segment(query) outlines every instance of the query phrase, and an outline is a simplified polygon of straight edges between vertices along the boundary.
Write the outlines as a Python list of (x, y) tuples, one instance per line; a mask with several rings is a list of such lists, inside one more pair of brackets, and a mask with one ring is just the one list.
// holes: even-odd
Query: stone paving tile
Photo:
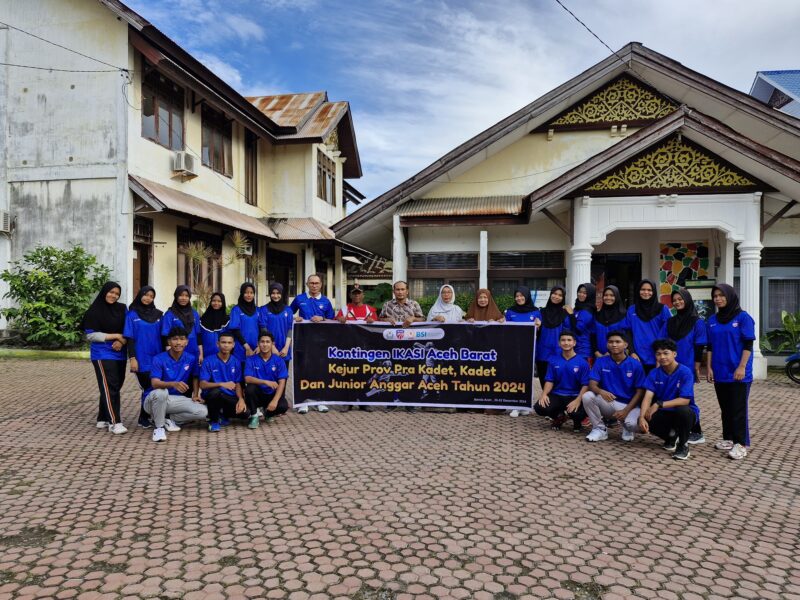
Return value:
[(255, 431), (234, 425), (215, 435), (191, 426), (158, 445), (133, 424), (138, 410), (136, 382), (130, 375), (124, 389), (123, 414), (131, 432), (117, 437), (94, 429), (97, 400), (93, 373), (87, 362), (3, 360), (0, 369), (0, 598), (131, 599), (135, 598), (234, 599), (258, 598), (392, 600), (412, 598), (511, 600), (533, 598), (611, 599), (616, 598), (800, 598), (800, 444), (796, 423), (800, 417), (800, 389), (778, 373), (752, 387), (751, 410), (754, 446), (746, 461), (734, 463), (712, 448), (719, 435), (719, 412), (709, 384), (697, 387), (707, 443), (694, 448), (686, 463), (672, 461), (651, 437), (639, 436), (633, 444), (623, 444), (614, 429), (608, 442), (590, 445), (571, 431), (553, 432), (540, 419), (471, 414), (383, 412), (288, 415)]

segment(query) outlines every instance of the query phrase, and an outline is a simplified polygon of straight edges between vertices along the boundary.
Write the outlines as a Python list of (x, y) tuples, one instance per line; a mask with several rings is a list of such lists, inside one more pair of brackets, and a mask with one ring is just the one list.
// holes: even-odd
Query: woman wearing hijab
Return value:
[[(541, 324), (541, 314), (538, 309), (534, 306), (529, 288), (525, 286), (520, 286), (515, 290), (514, 299), (514, 304), (506, 310), (505, 315), (506, 322), (528, 323), (532, 323), (538, 328)], [(522, 410), (514, 409), (508, 414), (512, 417), (517, 417), (521, 414), (530, 414), (530, 409)]]
[(630, 329), (625, 308), (622, 305), (621, 296), (618, 288), (612, 284), (603, 288), (602, 307), (595, 312), (594, 328), (595, 344), (595, 358), (608, 354), (607, 339), (610, 333), (616, 331), (629, 334)]
[(429, 311), (427, 318), (428, 321), (434, 321), (446, 323), (452, 323), (461, 322), (464, 317), (464, 312), (455, 302), (455, 292), (453, 286), (446, 284), (440, 287), (438, 298)]
[(291, 347), (293, 316), (293, 312), (287, 305), (284, 298), (284, 289), (281, 283), (273, 282), (269, 286), (269, 302), (259, 309), (259, 327), (268, 331), (273, 334), (275, 352), (284, 359), (288, 367), (291, 357)]
[(594, 314), (596, 310), (596, 287), (590, 283), (585, 283), (578, 286), (574, 309), (567, 306), (565, 310), (571, 315), (570, 321), (572, 330), (576, 335), (576, 344), (575, 351), (577, 355), (582, 357), (588, 361), (592, 361), (593, 355), (592, 340), (594, 332)]
[(161, 326), (162, 348), (167, 346), (166, 339), (171, 329), (175, 327), (184, 328), (188, 333), (188, 344), (183, 352), (195, 357), (199, 365), (203, 359), (203, 349), (199, 342), (201, 338), (200, 317), (196, 310), (191, 307), (191, 289), (185, 285), (179, 285), (175, 290), (173, 295), (174, 299), (172, 304), (161, 319)]
[(488, 289), (482, 288), (477, 291), (476, 296), (470, 304), (465, 317), (468, 322), (505, 322), (505, 318), (493, 299), (491, 292)]
[(718, 449), (727, 451), (730, 458), (738, 461), (747, 456), (747, 448), (750, 444), (748, 412), (748, 398), (752, 379), (753, 345), (755, 338), (754, 319), (740, 307), (738, 295), (731, 285), (719, 284), (712, 288), (712, 299), (717, 309), (717, 313), (708, 318), (708, 361), (707, 380), (713, 382), (720, 407), (722, 419), (723, 439), (714, 446)]
[(228, 329), (234, 336), (236, 340), (236, 344), (234, 348), (234, 357), (242, 363), (250, 356), (257, 352), (259, 335), (259, 318), (257, 306), (255, 300), (255, 288), (252, 283), (246, 282), (240, 286), (240, 294), (236, 305), (231, 311)]
[(219, 349), (218, 344), (219, 335), (225, 331), (228, 325), (230, 319), (228, 315), (225, 296), (220, 292), (215, 292), (210, 296), (209, 305), (200, 319), (201, 339), (201, 346), (203, 347), (204, 357), (209, 357), (218, 353)]
[(130, 362), (130, 370), (136, 376), (142, 392), (138, 426), (145, 428), (150, 427), (150, 415), (143, 409), (144, 399), (151, 388), (150, 374), (152, 359), (163, 351), (161, 343), (161, 318), (163, 313), (155, 307), (155, 289), (151, 286), (144, 286), (138, 292), (130, 306), (126, 318), (123, 334), (127, 342), (128, 355)]
[(653, 342), (664, 337), (666, 332), (666, 324), (671, 315), (671, 311), (658, 301), (656, 284), (652, 281), (646, 279), (639, 282), (637, 286), (635, 304), (628, 309), (627, 318), (632, 338), (633, 357), (641, 361), (647, 375), (656, 365), (655, 355), (652, 347)]
[(127, 432), (121, 420), (120, 407), (120, 391), (124, 382), (127, 362), (124, 348), (126, 341), (124, 334), (126, 315), (126, 306), (118, 301), (121, 295), (121, 286), (115, 282), (106, 282), (82, 318), (80, 328), (86, 332), (90, 347), (90, 357), (96, 376), (100, 395), (97, 421), (96, 425), (98, 429), (106, 428), (113, 434), (123, 434)]
[(537, 376), (543, 389), (545, 382), (545, 378), (550, 360), (561, 355), (562, 351), (559, 342), (562, 330), (569, 329), (568, 313), (564, 306), (565, 288), (561, 286), (554, 286), (551, 290), (546, 306), (540, 310), (541, 316), (541, 325), (538, 336), (536, 352), (536, 362)]

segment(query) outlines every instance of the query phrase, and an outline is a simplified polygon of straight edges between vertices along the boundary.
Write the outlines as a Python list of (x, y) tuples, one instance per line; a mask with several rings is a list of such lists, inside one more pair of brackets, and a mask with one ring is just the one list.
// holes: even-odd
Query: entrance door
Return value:
[(598, 293), (604, 286), (613, 285), (618, 287), (625, 306), (630, 306), (633, 300), (637, 283), (641, 280), (641, 254), (635, 253), (616, 253), (612, 254), (593, 254), (591, 267), (592, 277), (598, 288)]
[(134, 243), (133, 252), (133, 262), (132, 266), (133, 280), (133, 292), (134, 296), (142, 286), (149, 284), (149, 261), (150, 246), (145, 244)]

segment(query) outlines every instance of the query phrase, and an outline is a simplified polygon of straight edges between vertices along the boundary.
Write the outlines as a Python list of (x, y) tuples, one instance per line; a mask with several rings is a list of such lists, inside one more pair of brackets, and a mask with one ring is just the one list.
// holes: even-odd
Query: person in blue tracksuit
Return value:
[(225, 295), (220, 292), (214, 292), (210, 298), (209, 305), (200, 319), (201, 333), (201, 345), (205, 356), (211, 356), (219, 353), (218, 343), (219, 335), (226, 331), (230, 318), (227, 312)]
[(288, 365), (291, 360), (291, 341), (293, 318), (292, 310), (285, 304), (283, 286), (276, 281), (269, 284), (269, 302), (259, 308), (259, 326), (273, 334), (274, 338), (274, 350)]
[(179, 327), (187, 331), (187, 345), (184, 351), (189, 355), (194, 356), (200, 365), (203, 361), (203, 352), (200, 343), (201, 336), (200, 317), (196, 310), (191, 306), (191, 289), (185, 285), (179, 285), (175, 290), (173, 303), (163, 316), (161, 322), (162, 347), (167, 347), (167, 337), (173, 328)]
[(247, 359), (245, 370), (245, 397), (248, 407), (250, 416), (248, 427), (252, 429), (258, 428), (259, 424), (258, 408), (263, 410), (266, 423), (270, 423), (274, 418), (287, 412), (288, 404), (283, 394), (288, 374), (284, 360), (274, 353), (273, 335), (267, 331), (262, 331), (259, 336), (258, 345), (258, 352)]
[[(531, 296), (531, 292), (529, 288), (525, 286), (520, 286), (515, 290), (514, 299), (514, 304), (505, 311), (505, 318), (506, 322), (515, 323), (532, 323), (538, 327), (541, 323), (541, 314), (534, 304)], [(531, 410), (522, 410), (514, 409), (508, 414), (512, 417), (517, 417), (521, 414), (528, 414)]]
[(127, 364), (126, 353), (124, 347), (127, 342), (124, 336), (124, 330), (127, 308), (118, 301), (121, 295), (121, 286), (115, 282), (106, 282), (80, 321), (80, 328), (85, 332), (90, 343), (90, 357), (96, 376), (100, 395), (97, 422), (97, 429), (106, 429), (115, 434), (122, 434), (128, 432), (122, 422), (120, 410), (120, 391), (124, 382)]
[(713, 382), (721, 413), (723, 439), (714, 446), (718, 449), (727, 450), (729, 457), (735, 460), (743, 459), (747, 454), (747, 448), (750, 444), (748, 409), (749, 392), (753, 377), (753, 353), (755, 337), (755, 324), (753, 318), (741, 308), (738, 295), (732, 286), (722, 283), (712, 288), (712, 299), (718, 312), (708, 318), (708, 360), (707, 377), (709, 382)]
[(236, 340), (234, 351), (234, 357), (242, 363), (242, 369), (246, 358), (257, 352), (259, 333), (259, 320), (258, 309), (255, 298), (255, 288), (252, 283), (246, 282), (240, 286), (240, 292), (237, 303), (231, 311), (228, 329), (234, 336)]
[(199, 387), (202, 391), (201, 395), (207, 405), (209, 424), (208, 428), (210, 432), (219, 432), (222, 426), (229, 425), (229, 418), (249, 416), (244, 398), (243, 387), (243, 372), (241, 364), (232, 355), (235, 342), (233, 334), (229, 332), (220, 332), (218, 339), (218, 353), (213, 355), (207, 353), (199, 374)]
[(129, 307), (124, 328), (124, 335), (127, 341), (128, 356), (130, 361), (130, 371), (135, 374), (142, 391), (141, 398), (141, 406), (138, 421), (139, 427), (148, 428), (152, 425), (150, 416), (143, 408), (144, 399), (150, 388), (150, 374), (152, 359), (163, 351), (161, 343), (161, 319), (164, 313), (155, 306), (155, 289), (151, 286), (144, 286), (139, 291)]
[(623, 305), (619, 289), (613, 285), (608, 285), (603, 290), (601, 307), (595, 313), (594, 328), (595, 358), (608, 354), (608, 334), (613, 331), (621, 332), (629, 336), (630, 332), (626, 311)]
[(331, 320), (335, 318), (335, 312), (329, 299), (322, 294), (322, 280), (320, 275), (316, 274), (312, 274), (307, 279), (306, 283), (308, 291), (295, 297), (290, 306), (293, 313), (299, 313), (295, 318), (296, 321), (308, 320), (316, 322), (324, 320)]
[(652, 345), (655, 341), (665, 337), (667, 320), (672, 316), (670, 310), (658, 300), (656, 283), (646, 279), (638, 283), (634, 305), (628, 309), (627, 318), (631, 332), (633, 352), (632, 356), (641, 361), (646, 373), (655, 368), (656, 362), (655, 355)]
[(571, 329), (576, 335), (577, 342), (575, 350), (578, 355), (590, 362), (594, 356), (593, 349), (594, 323), (594, 316), (596, 309), (596, 287), (590, 283), (585, 283), (578, 286), (574, 308), (567, 306), (566, 311), (570, 313)]
[(533, 407), (538, 415), (552, 418), (551, 428), (556, 430), (560, 429), (563, 423), (570, 417), (573, 421), (573, 431), (580, 432), (582, 420), (587, 416), (581, 400), (588, 390), (590, 378), (590, 368), (587, 360), (575, 353), (576, 338), (574, 332), (564, 329), (559, 336), (560, 353), (549, 358), (545, 382), (539, 401)]
[(536, 351), (536, 368), (540, 384), (543, 388), (550, 359), (561, 355), (560, 338), (562, 330), (569, 329), (569, 314), (565, 307), (565, 288), (561, 286), (556, 286), (551, 289), (546, 306), (539, 311), (541, 315), (541, 324), (538, 335)]

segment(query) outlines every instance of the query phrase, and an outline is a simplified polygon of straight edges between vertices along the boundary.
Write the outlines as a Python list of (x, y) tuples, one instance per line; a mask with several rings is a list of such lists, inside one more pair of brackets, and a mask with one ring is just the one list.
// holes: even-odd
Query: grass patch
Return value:
[(216, 562), (223, 567), (234, 566), (238, 566), (240, 563), (240, 559), (236, 555), (223, 556)]
[(11, 582), (16, 578), (13, 572), (2, 570), (0, 570), (0, 585)]
[(0, 348), (0, 359), (16, 359), (39, 360), (67, 359), (80, 360), (84, 360), (89, 358), (89, 351), (83, 350), (46, 350), (32, 349), (10, 348)]
[(101, 571), (108, 574), (125, 572), (129, 566), (126, 562), (118, 563), (112, 563), (105, 561), (93, 561), (88, 570), (93, 571)]
[(0, 537), (0, 545), (9, 546), (19, 546), (28, 547), (43, 546), (53, 541), (58, 534), (58, 532), (38, 526), (37, 527), (25, 528), (19, 533)]
[(518, 596), (512, 593), (504, 591), (494, 595), (493, 600), (518, 600)]
[(394, 591), (385, 587), (375, 588), (363, 584), (355, 593), (351, 598), (354, 600), (395, 600), (398, 594)]
[(561, 582), (562, 587), (573, 592), (576, 600), (602, 600), (604, 594), (608, 591), (608, 587), (593, 582), (587, 583), (581, 583), (570, 580)]

